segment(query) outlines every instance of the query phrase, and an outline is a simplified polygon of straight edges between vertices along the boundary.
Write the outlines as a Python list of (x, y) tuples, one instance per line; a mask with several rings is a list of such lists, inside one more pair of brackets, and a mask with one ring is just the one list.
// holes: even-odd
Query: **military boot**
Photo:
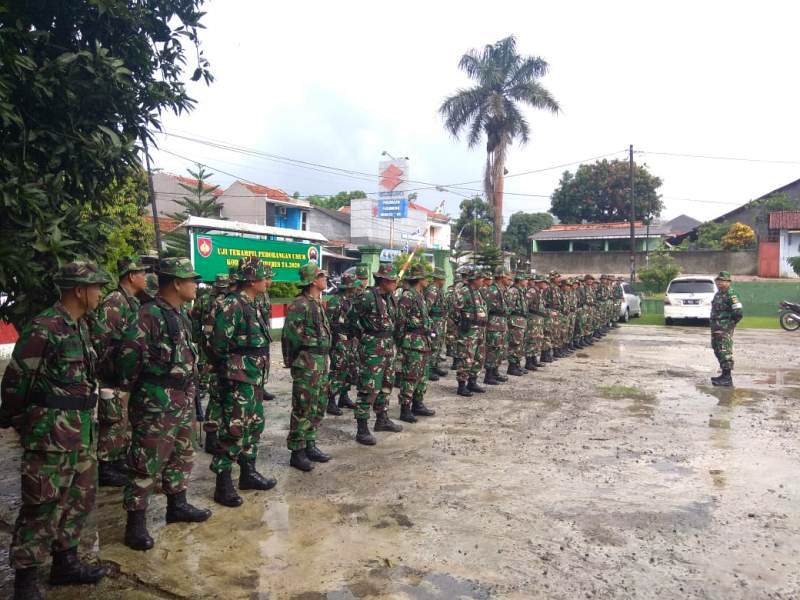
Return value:
[(186, 490), (173, 494), (167, 494), (166, 523), (185, 522), (205, 522), (213, 513), (207, 509), (200, 509), (190, 504), (186, 498)]
[(499, 369), (498, 367), (494, 367), (493, 370), (494, 377), (498, 382), (503, 383), (504, 383), (508, 381), (508, 377), (504, 375), (500, 374)]
[(448, 370), (442, 368), (437, 364), (432, 368), (432, 372), (441, 377), (445, 377), (448, 373)]
[(494, 371), (492, 368), (486, 368), (485, 373), (484, 380), (484, 384), (489, 385), (499, 385), (499, 381), (495, 378)]
[(216, 480), (216, 485), (214, 495), (214, 501), (224, 506), (231, 507), (237, 507), (241, 505), (243, 501), (234, 488), (230, 469), (217, 473)]
[(543, 352), (540, 360), (543, 365), (553, 362), (552, 354), (552, 350), (548, 350)]
[(402, 405), (401, 408), (400, 420), (405, 422), (412, 423), (416, 423), (417, 419), (412, 410), (411, 405)]
[(524, 368), (530, 372), (536, 370), (537, 366), (535, 362), (535, 357), (533, 356), (527, 356)]
[(128, 478), (126, 474), (116, 469), (113, 463), (106, 461), (98, 461), (98, 485), (102, 487), (122, 487), (126, 485)]
[(13, 600), (44, 600), (38, 585), (37, 570), (34, 566), (29, 568), (19, 569), (15, 570), (14, 589), (14, 593)]
[(376, 444), (376, 439), (371, 433), (368, 426), (368, 419), (359, 419), (357, 422), (357, 428), (356, 441), (362, 444), (371, 446)]
[(265, 389), (264, 388), (263, 395), (263, 399), (266, 401), (271, 401), (275, 399), (275, 395), (271, 393), (270, 393)]
[(339, 408), (354, 409), (356, 406), (354, 402), (350, 398), (347, 391), (342, 391), (339, 396), (338, 403)]
[(431, 369), (428, 375), (428, 380), (431, 381), (439, 381), (439, 376), (435, 371), (434, 369)]
[(124, 540), (125, 545), (135, 550), (145, 551), (151, 549), (154, 544), (153, 538), (149, 534), (147, 530), (146, 517), (146, 510), (129, 511), (127, 513), (127, 519)]
[(457, 368), (457, 360), (454, 356), (452, 362), (450, 369), (452, 370), (456, 370)]
[(299, 470), (306, 472), (313, 471), (314, 465), (308, 457), (304, 448), (297, 450), (291, 450), (290, 466), (297, 468)]
[(323, 463), (328, 462), (332, 457), (319, 449), (314, 441), (308, 441), (306, 444), (306, 449), (305, 453), (307, 458), (312, 461), (317, 462)]
[(733, 383), (731, 373), (731, 369), (727, 368), (722, 368), (722, 374), (717, 378), (712, 378), (712, 382), (714, 386), (728, 387), (732, 387)]
[(327, 414), (335, 416), (341, 416), (343, 413), (341, 409), (337, 405), (334, 394), (329, 394), (328, 402), (326, 410)]
[(457, 394), (461, 396), (468, 397), (473, 396), (473, 392), (468, 389), (468, 385), (466, 381), (459, 381), (458, 384)]
[(470, 377), (468, 381), (468, 385), (467, 386), (469, 391), (475, 393), (484, 393), (487, 391), (482, 387), (477, 384), (476, 377)]
[(404, 429), (401, 425), (397, 424), (390, 420), (388, 413), (385, 411), (377, 414), (374, 429), (376, 431), (400, 432)]
[(238, 486), (239, 490), (258, 490), (265, 491), (273, 488), (277, 483), (276, 479), (269, 477), (265, 477), (256, 470), (256, 458), (248, 459), (240, 455), (238, 459), (238, 463), (240, 467), (240, 474), (238, 482)]
[(507, 371), (507, 375), (514, 376), (523, 376), (525, 373), (520, 367), (519, 365), (513, 364), (509, 364)]
[(49, 581), (51, 585), (88, 584), (94, 584), (107, 575), (107, 569), (101, 565), (93, 565), (80, 561), (77, 554), (77, 546), (66, 550), (52, 552), (52, 562)]
[(222, 453), (222, 449), (219, 443), (218, 432), (216, 431), (210, 431), (205, 433), (204, 452), (214, 455)]
[(416, 400), (416, 399), (412, 401), (412, 410), (413, 414), (417, 416), (429, 417), (435, 415), (435, 410), (429, 409), (424, 403), (422, 399)]

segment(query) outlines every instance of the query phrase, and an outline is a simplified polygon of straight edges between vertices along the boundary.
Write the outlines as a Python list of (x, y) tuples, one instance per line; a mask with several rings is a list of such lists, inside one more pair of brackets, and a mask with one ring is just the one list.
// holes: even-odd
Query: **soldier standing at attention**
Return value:
[(424, 397), (426, 390), (426, 377), (430, 363), (430, 355), (436, 333), (433, 329), (433, 322), (429, 315), (423, 292), (428, 285), (427, 273), (424, 265), (418, 263), (411, 266), (406, 276), (407, 285), (401, 293), (398, 302), (397, 319), (395, 332), (401, 364), (399, 399), (401, 408), (400, 420), (411, 423), (417, 422), (416, 416), (432, 416), (436, 413), (425, 406)]
[(101, 383), (98, 405), (98, 482), (100, 486), (123, 487), (127, 481), (127, 468), (125, 462), (130, 442), (130, 426), (128, 416), (128, 393), (118, 388), (113, 370), (113, 359), (120, 346), (124, 332), (137, 320), (140, 303), (136, 296), (146, 288), (146, 266), (132, 256), (117, 260), (119, 286), (103, 299), (96, 312), (92, 330), (94, 346), (98, 354), (100, 368), (98, 372)]
[(438, 365), (441, 359), (441, 352), (444, 346), (446, 331), (447, 302), (445, 296), (444, 290), (445, 274), (443, 268), (435, 267), (433, 274), (433, 283), (425, 288), (424, 294), (429, 313), (433, 323), (433, 329), (435, 336), (431, 341), (431, 351), (429, 357), (429, 380), (434, 381), (438, 380), (440, 376), (447, 376), (447, 371)]
[(397, 309), (394, 293), (397, 287), (397, 274), (391, 264), (381, 264), (378, 271), (374, 273), (375, 285), (356, 295), (348, 315), (349, 328), (359, 336), (359, 359), (360, 369), (358, 383), (358, 399), (355, 414), (357, 425), (356, 442), (366, 445), (374, 445), (376, 440), (369, 430), (368, 421), (371, 406), (376, 414), (375, 431), (402, 432), (402, 426), (391, 421), (388, 416), (387, 398), (391, 393), (394, 376), (393, 364), (395, 348), (394, 337)]
[[(221, 451), (218, 442), (218, 431), (221, 418), (221, 411), (219, 377), (215, 369), (213, 359), (208, 361), (208, 398), (203, 423), (203, 430), (205, 434), (205, 440), (204, 449), (207, 453), (214, 454)], [(213, 351), (211, 347), (214, 324), (217, 312), (221, 309), (228, 292), (230, 284), (229, 276), (225, 274), (217, 274), (215, 278), (213, 299), (207, 307), (197, 315), (201, 320), (200, 324), (201, 330), (201, 342), (207, 357), (213, 357)]]
[(218, 436), (220, 450), (212, 458), (210, 469), (217, 475), (214, 500), (225, 506), (238, 508), (243, 502), (233, 486), (231, 473), (234, 462), (240, 466), (239, 490), (269, 490), (276, 485), (276, 479), (262, 476), (256, 469), (258, 442), (264, 428), (263, 387), (268, 371), (270, 335), (268, 325), (257, 299), (267, 288), (267, 273), (262, 263), (256, 258), (250, 258), (240, 264), (238, 271), (239, 291), (226, 297), (221, 308), (216, 312), (210, 347), (210, 356), (219, 379), (220, 392), (221, 420)]
[(333, 337), (330, 356), (331, 383), (327, 409), (327, 413), (336, 416), (340, 416), (343, 408), (355, 408), (355, 404), (350, 399), (348, 393), (351, 384), (352, 364), (354, 360), (353, 353), (357, 350), (353, 344), (354, 336), (350, 335), (346, 319), (357, 285), (355, 275), (348, 273), (343, 273), (337, 291), (327, 302), (326, 313), (330, 324)]
[(195, 298), (198, 277), (189, 260), (184, 258), (169, 258), (160, 260), (157, 269), (159, 291), (154, 301), (145, 304), (140, 308), (137, 321), (126, 331), (118, 360), (118, 371), (122, 384), (131, 389), (129, 411), (132, 428), (131, 448), (128, 457), (128, 481), (124, 490), (123, 505), (128, 514), (124, 542), (134, 550), (149, 550), (154, 543), (146, 528), (146, 512), (149, 500), (160, 478), (162, 492), (167, 495), (166, 523), (206, 521), (211, 515), (211, 511), (197, 508), (187, 502), (186, 491), (194, 457), (193, 432), (195, 422), (194, 399), (197, 382), (197, 350), (192, 341), (191, 325), (181, 306)]
[(316, 447), (316, 430), (324, 417), (329, 387), (328, 358), (331, 348), (331, 330), (320, 296), (327, 286), (326, 274), (312, 260), (299, 268), (301, 292), (289, 306), (282, 336), (285, 366), (290, 368), (293, 382), (292, 391), (292, 408), (287, 445), (291, 453), (290, 465), (302, 471), (311, 471), (314, 467), (313, 462), (328, 462), (331, 457)]
[[(262, 262), (263, 267), (266, 280), (265, 285), (265, 290), (258, 295), (256, 301), (258, 308), (267, 327), (267, 331), (269, 342), (272, 342), (270, 330), (272, 314), (272, 306), (269, 291), (274, 275), (272, 268), (269, 264)], [(266, 371), (264, 375), (263, 394), (262, 396), (264, 400), (270, 400), (274, 399), (274, 395), (268, 393), (266, 387), (270, 373), (270, 359), (268, 355), (266, 363)]]
[(522, 367), (522, 360), (525, 356), (525, 336), (528, 310), (525, 295), (527, 288), (528, 275), (523, 272), (517, 272), (514, 277), (514, 284), (508, 288), (507, 295), (508, 308), (510, 313), (508, 319), (509, 330), (508, 339), (508, 364), (507, 375), (520, 376), (529, 373), (526, 369)]
[(484, 393), (485, 389), (477, 384), (477, 377), (483, 367), (485, 352), (485, 329), (488, 318), (488, 313), (484, 299), (480, 291), (484, 281), (483, 274), (475, 267), (466, 271), (465, 276), (467, 283), (455, 288), (453, 303), (453, 317), (458, 329), (455, 351), (458, 387), (457, 394), (461, 396), (470, 397), (475, 393)]
[(507, 381), (507, 377), (499, 374), (499, 368), (505, 358), (508, 334), (508, 312), (507, 289), (510, 282), (509, 272), (502, 265), (495, 268), (494, 282), (484, 289), (484, 297), (488, 309), (489, 319), (486, 328), (486, 370), (484, 384), (495, 385)]
[(716, 279), (718, 290), (712, 301), (710, 321), (712, 348), (722, 371), (721, 376), (711, 377), (712, 385), (728, 387), (733, 386), (731, 372), (734, 366), (733, 353), (733, 336), (736, 325), (743, 317), (743, 306), (734, 292), (730, 289), (731, 283), (731, 276), (729, 272), (721, 271)]
[(92, 262), (78, 261), (63, 265), (53, 280), (61, 292), (61, 300), (35, 317), (23, 331), (16, 345), (0, 386), (0, 428), (12, 426), (19, 434), (23, 452), (21, 463), (21, 488), (22, 502), (14, 528), (9, 556), (10, 566), (15, 570), (14, 599), (42, 599), (37, 583), (37, 569), (52, 552), (50, 583), (54, 585), (95, 583), (107, 574), (104, 566), (81, 563), (76, 553), (84, 524), (95, 503), (97, 468), (95, 449), (93, 411), (98, 399), (98, 384), (95, 373), (96, 357), (84, 317), (99, 305), (102, 286), (111, 279)]

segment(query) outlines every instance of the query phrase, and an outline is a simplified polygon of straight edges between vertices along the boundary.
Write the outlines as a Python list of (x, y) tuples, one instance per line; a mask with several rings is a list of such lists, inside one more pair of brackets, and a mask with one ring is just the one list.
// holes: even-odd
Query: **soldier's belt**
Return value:
[(489, 315), (492, 316), (507, 316), (507, 313), (504, 311), (489, 311)]
[(308, 346), (300, 346), (299, 351), (305, 351), (312, 354), (327, 355), (330, 351), (330, 347)]
[(365, 331), (364, 334), (372, 337), (381, 338), (389, 338), (393, 337), (393, 332), (389, 331), (379, 331), (375, 332)]
[(194, 382), (194, 377), (182, 378), (166, 375), (143, 374), (138, 381), (166, 388), (179, 389), (184, 391), (191, 387)]
[(30, 394), (29, 401), (35, 405), (47, 408), (66, 410), (91, 410), (96, 406), (98, 398), (98, 394), (92, 394), (88, 396), (64, 396), (51, 394), (47, 394), (42, 392), (35, 392)]
[(263, 347), (235, 347), (230, 350), (230, 354), (234, 354), (250, 356), (269, 356), (270, 353), (268, 345)]

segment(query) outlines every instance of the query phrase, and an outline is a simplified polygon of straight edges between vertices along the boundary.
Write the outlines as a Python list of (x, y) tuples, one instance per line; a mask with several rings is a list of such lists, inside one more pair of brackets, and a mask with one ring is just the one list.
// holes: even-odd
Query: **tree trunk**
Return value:
[(504, 168), (502, 164), (496, 174), (496, 178), (494, 182), (493, 206), (495, 223), (494, 234), (494, 243), (502, 252), (503, 207), (504, 173)]

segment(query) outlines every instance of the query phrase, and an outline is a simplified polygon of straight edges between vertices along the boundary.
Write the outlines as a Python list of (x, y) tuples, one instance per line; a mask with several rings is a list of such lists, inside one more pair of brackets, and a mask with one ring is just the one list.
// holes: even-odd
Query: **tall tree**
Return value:
[[(625, 221), (630, 219), (630, 167), (628, 161), (616, 160), (609, 161), (605, 159), (589, 165), (580, 165), (574, 174), (568, 171), (564, 172), (558, 186), (552, 195), (550, 212), (565, 223), (577, 223), (586, 222), (603, 223)], [(647, 220), (659, 216), (663, 208), (663, 203), (657, 192), (662, 183), (661, 179), (649, 173), (644, 165), (634, 165), (635, 220)]]
[[(184, 209), (168, 216), (179, 223), (184, 221), (191, 216), (220, 219), (223, 206), (219, 201), (216, 192), (219, 186), (208, 183), (209, 178), (213, 177), (214, 173), (208, 173), (203, 166), (198, 164), (196, 171), (186, 169), (194, 182), (191, 186), (184, 183), (178, 184), (189, 194), (174, 201)], [(189, 235), (185, 228), (177, 228), (165, 236), (167, 256), (189, 257)]]
[(336, 210), (345, 206), (349, 206), (352, 199), (356, 199), (367, 198), (366, 193), (360, 190), (342, 191), (333, 196), (326, 196), (312, 195), (306, 199), (314, 206)]
[(487, 157), (484, 175), (484, 192), (493, 205), (494, 224), (494, 242), (499, 248), (502, 244), (503, 202), (503, 183), (509, 146), (517, 139), (523, 145), (529, 141), (530, 127), (522, 111), (524, 105), (555, 113), (560, 110), (558, 103), (538, 80), (548, 72), (548, 63), (540, 57), (520, 56), (517, 51), (515, 38), (510, 36), (480, 50), (472, 49), (462, 56), (458, 67), (477, 83), (472, 87), (458, 90), (444, 101), (439, 110), (445, 121), (445, 128), (457, 138), (463, 130), (467, 130), (467, 141), (470, 148), (475, 147), (485, 134)]
[[(82, 253), (94, 258), (102, 256), (104, 240), (95, 224), (115, 195), (107, 191), (141, 165), (136, 141), (148, 136), (148, 130), (160, 128), (160, 114), (165, 110), (181, 113), (195, 106), (184, 87), (185, 78), (213, 80), (199, 46), (203, 0), (40, 0), (36, 2), (4, 2), (0, 11), (0, 148), (0, 200), (0, 288), (10, 299), (0, 307), (0, 318), (22, 323), (56, 298), (52, 276), (59, 265)], [(184, 73), (191, 60), (195, 71)]]
[(515, 212), (511, 217), (504, 236), (504, 249), (512, 252), (519, 256), (527, 257), (530, 253), (531, 249), (531, 242), (529, 237), (537, 232), (548, 228), (553, 225), (554, 221), (553, 216), (548, 213), (535, 213)]
[(453, 250), (474, 250), (476, 245), (475, 238), (478, 242), (478, 246), (492, 240), (491, 208), (479, 195), (460, 201), (460, 215), (454, 226), (455, 236), (452, 241)]

